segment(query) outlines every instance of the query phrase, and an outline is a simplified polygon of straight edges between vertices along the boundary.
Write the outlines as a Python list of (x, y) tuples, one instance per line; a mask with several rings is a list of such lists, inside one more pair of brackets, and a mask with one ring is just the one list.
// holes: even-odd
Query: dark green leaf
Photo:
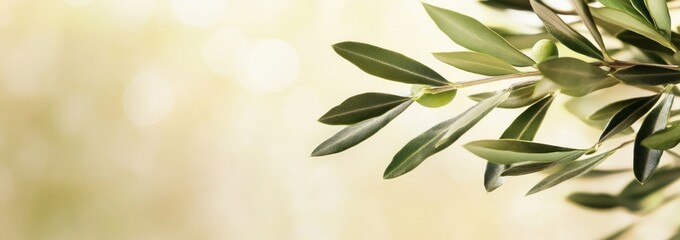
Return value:
[(312, 156), (322, 156), (341, 152), (354, 146), (369, 138), (381, 129), (405, 110), (413, 101), (409, 100), (400, 104), (400, 105), (380, 116), (362, 121), (358, 123), (348, 126), (327, 140), (322, 143), (313, 151)]
[(459, 13), (423, 3), (426, 10), (437, 26), (457, 44), (470, 50), (483, 53), (500, 58), (515, 66), (530, 66), (536, 63), (532, 59), (522, 53), (511, 45), (499, 35), (473, 18)]
[[(517, 87), (512, 89), (507, 99), (500, 103), (497, 107), (502, 108), (518, 108), (527, 106), (536, 102), (540, 100), (546, 96), (544, 95), (533, 96), (536, 88), (536, 83), (532, 81), (532, 83)], [(471, 99), (478, 102), (488, 98), (496, 95), (496, 92), (486, 92), (467, 96)]]
[(630, 0), (630, 1), (639, 14), (645, 18), (647, 22), (653, 24), (654, 20), (653, 20), (645, 3), (646, 0)]
[(483, 0), (479, 2), (490, 7), (491, 7), (503, 9), (510, 9), (527, 11), (531, 11), (532, 9), (530, 3), (529, 5), (529, 0)]
[(600, 3), (609, 8), (611, 8), (625, 13), (634, 18), (638, 21), (644, 23), (645, 23), (649, 21), (637, 11), (637, 10), (632, 4), (629, 0), (599, 0)]
[(568, 200), (576, 204), (587, 208), (600, 209), (609, 209), (614, 208), (620, 206), (618, 199), (614, 196), (608, 194), (602, 193), (573, 193), (568, 196)]
[(672, 69), (659, 67), (637, 65), (632, 67), (627, 68), (620, 70), (613, 74), (617, 78), (623, 82), (630, 85), (652, 85), (675, 84), (680, 83), (680, 71)]
[[(382, 176), (386, 179), (396, 178), (414, 169), (426, 159), (451, 145), (485, 116), (497, 105), (509, 95), (509, 91), (502, 91), (496, 96), (483, 101), (470, 108), (456, 117), (443, 122), (436, 125), (409, 142), (396, 154)], [(451, 134), (443, 143), (441, 141), (449, 131)]]
[(680, 178), (680, 168), (676, 167), (674, 168), (662, 168), (658, 169), (652, 178), (643, 185), (636, 180), (631, 181), (621, 192), (619, 196), (626, 199), (639, 200), (644, 198), (668, 186)]
[(386, 79), (404, 83), (440, 86), (447, 85), (448, 81), (443, 77), (428, 67), (418, 62), (399, 53), (371, 45), (357, 42), (344, 42), (333, 45), (334, 50), (341, 56), (355, 65), (367, 73)]
[(642, 50), (647, 51), (658, 53), (669, 54), (673, 54), (673, 51), (666, 47), (650, 39), (632, 31), (626, 30), (617, 34), (616, 37), (620, 40), (626, 43), (636, 47)]
[(464, 145), (467, 150), (480, 157), (497, 164), (512, 164), (525, 162), (544, 163), (554, 162), (579, 152), (585, 152), (581, 149), (574, 149), (526, 141), (520, 140), (502, 139), (500, 140), (482, 140), (474, 141)]
[[(552, 95), (547, 97), (528, 108), (514, 120), (501, 136), (501, 139), (516, 139), (529, 141), (533, 140), (550, 106), (554, 99), (554, 95)], [(506, 167), (505, 165), (496, 164), (488, 161), (486, 168), (484, 179), (484, 184), (487, 192), (490, 192), (502, 185), (502, 181), (501, 174)]]
[(556, 14), (549, 8), (537, 0), (531, 0), (531, 4), (535, 12), (544, 23), (547, 31), (566, 46), (571, 49), (577, 52), (597, 59), (604, 60), (602, 53), (589, 41), (583, 36), (568, 25)]
[(672, 94), (664, 93), (665, 96), (659, 105), (652, 110), (643, 122), (635, 138), (634, 153), (634, 161), (633, 168), (635, 176), (641, 183), (645, 183), (653, 173), (656, 168), (663, 153), (663, 150), (656, 150), (647, 148), (641, 145), (642, 140), (654, 133), (665, 128), (667, 123), (674, 97)]
[(625, 107), (633, 103), (641, 100), (647, 97), (642, 97), (638, 98), (627, 99), (615, 102), (607, 105), (601, 108), (588, 117), (588, 119), (598, 121), (604, 120), (608, 121), (618, 112)]
[(676, 121), (671, 123), (668, 127), (660, 131), (654, 133), (642, 141), (642, 145), (649, 148), (654, 149), (658, 149), (663, 150), (673, 148), (680, 143), (680, 121)]
[(630, 104), (622, 109), (614, 115), (605, 128), (599, 140), (600, 143), (614, 136), (629, 127), (648, 112), (654, 105), (660, 97), (660, 95), (654, 95), (648, 97), (642, 98), (639, 100)]
[(591, 33), (596, 42), (599, 46), (603, 54), (603, 55), (607, 56), (606, 48), (602, 39), (602, 37), (599, 31), (591, 13), (588, 4), (583, 0), (572, 0), (575, 9), (578, 14), (581, 18), (584, 23)]
[(648, 11), (657, 29), (664, 33), (668, 37), (670, 37), (671, 31), (671, 20), (668, 7), (666, 1), (667, 0), (632, 0), (635, 2), (642, 2), (645, 4)]
[(503, 60), (497, 58), (486, 54), (474, 52), (447, 52), (445, 53), (434, 53), (434, 56), (441, 61), (457, 68), (465, 71), (483, 75), (491, 76), (506, 75), (520, 72), (511, 65)]
[(409, 97), (405, 97), (381, 93), (363, 93), (349, 98), (336, 107), (334, 107), (321, 117), (318, 121), (326, 124), (335, 125), (347, 125), (356, 123), (371, 118), (379, 116), (392, 109), (409, 100)]
[(597, 67), (590, 64), (574, 58), (556, 58), (538, 64), (538, 68), (544, 76), (559, 85), (564, 93), (568, 95), (580, 97), (603, 88), (609, 87), (614, 85), (618, 82), (607, 77), (607, 72)]
[(667, 37), (656, 31), (656, 29), (645, 20), (644, 22), (630, 14), (622, 11), (611, 8), (591, 8), (591, 12), (595, 17), (599, 19), (637, 33), (657, 42), (662, 45), (674, 51), (676, 50), (676, 48)]
[(563, 168), (556, 172), (551, 174), (545, 178), (531, 189), (526, 195), (530, 195), (539, 192), (557, 185), (565, 181), (583, 174), (591, 170), (601, 163), (615, 152), (615, 149), (583, 160), (573, 162), (566, 164)]

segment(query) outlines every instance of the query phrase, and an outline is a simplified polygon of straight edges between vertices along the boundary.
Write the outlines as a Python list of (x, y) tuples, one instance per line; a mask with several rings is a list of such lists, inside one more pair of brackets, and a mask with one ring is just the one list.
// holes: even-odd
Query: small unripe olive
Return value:
[(532, 51), (531, 54), (533, 59), (538, 63), (551, 59), (559, 57), (558, 56), (558, 49), (554, 42), (550, 40), (546, 39), (542, 39), (535, 43), (536, 44), (532, 47)]
[(439, 93), (435, 94), (426, 92), (431, 87), (426, 85), (413, 85), (411, 89), (411, 93), (415, 98), (416, 102), (424, 106), (434, 108), (445, 106), (453, 100), (456, 94), (457, 90), (453, 90)]

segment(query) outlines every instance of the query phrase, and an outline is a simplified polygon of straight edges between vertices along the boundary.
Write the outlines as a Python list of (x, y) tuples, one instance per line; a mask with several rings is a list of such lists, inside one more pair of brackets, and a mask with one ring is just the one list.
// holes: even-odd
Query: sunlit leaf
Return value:
[(549, 8), (537, 0), (531, 0), (531, 4), (534, 10), (541, 20), (543, 21), (547, 31), (566, 46), (571, 49), (577, 52), (597, 59), (604, 60), (604, 58), (601, 51), (596, 48), (592, 43), (583, 36), (568, 25), (556, 14)]
[(647, 1), (645, 0), (629, 0), (635, 9), (639, 14), (645, 18), (648, 23), (652, 23), (652, 25), (654, 21), (650, 14), (645, 2)]
[(441, 61), (462, 70), (478, 74), (490, 76), (494, 76), (511, 74), (520, 72), (511, 65), (503, 60), (497, 58), (486, 54), (474, 52), (447, 52), (445, 53), (434, 53), (434, 56)]
[[(666, 1), (667, 0), (643, 0), (650, 15), (653, 20), (655, 26), (668, 37), (670, 38), (671, 30), (671, 20), (668, 7)], [(633, 0), (633, 2), (639, 2), (642, 0)]]
[(416, 61), (401, 54), (385, 49), (368, 44), (356, 42), (344, 42), (333, 45), (334, 50), (341, 56), (349, 61), (367, 73), (386, 79), (404, 83), (440, 86), (447, 85), (448, 81), (443, 77), (428, 67)]
[[(485, 116), (499, 103), (509, 95), (509, 91), (502, 91), (495, 97), (490, 98), (479, 103), (453, 118), (436, 125), (409, 142), (396, 154), (382, 176), (386, 179), (396, 178), (414, 169), (426, 159), (451, 145)], [(441, 142), (444, 136), (452, 130), (451, 134), (445, 141)]]
[(659, 161), (663, 153), (663, 150), (650, 149), (641, 145), (642, 140), (654, 133), (665, 128), (667, 123), (674, 96), (671, 94), (665, 93), (661, 103), (648, 114), (637, 133), (634, 146), (634, 160), (633, 169), (636, 177), (642, 184), (649, 180), (659, 163)]
[(644, 23), (649, 21), (637, 11), (637, 10), (632, 4), (629, 0), (597, 0), (601, 3), (608, 8), (614, 9), (625, 13), (634, 18), (638, 21)]
[(626, 29), (637, 33), (655, 41), (664, 46), (670, 49), (675, 51), (676, 48), (672, 44), (669, 39), (665, 36), (656, 31), (656, 29), (647, 22), (642, 22), (638, 19), (629, 14), (615, 9), (609, 8), (591, 8), (592, 15), (597, 18), (602, 20), (622, 27)]
[(642, 141), (642, 145), (649, 148), (654, 149), (660, 149), (662, 150), (674, 148), (676, 146), (680, 143), (680, 121), (676, 121), (671, 123), (668, 127), (664, 129), (654, 133)]
[(673, 54), (672, 50), (650, 39), (635, 32), (627, 30), (625, 30), (615, 35), (618, 39), (626, 43), (634, 46), (640, 49), (645, 51), (649, 51), (657, 53), (669, 54)]
[(594, 20), (589, 8), (588, 4), (583, 0), (572, 0), (575, 10), (581, 18), (583, 22), (591, 33), (596, 42), (599, 46), (602, 52), (605, 56), (607, 55), (606, 48), (601, 35)]
[(546, 177), (540, 182), (533, 187), (526, 195), (530, 195), (547, 189), (557, 185), (565, 181), (583, 174), (591, 170), (612, 155), (616, 151), (610, 151), (582, 160), (577, 161), (566, 164), (557, 172), (553, 173)]
[(556, 146), (520, 140), (501, 139), (499, 140), (482, 140), (474, 141), (464, 145), (467, 150), (480, 157), (497, 164), (511, 164), (527, 162), (544, 163), (554, 162), (576, 153), (585, 151), (582, 149), (575, 149)]
[(573, 193), (568, 196), (568, 200), (576, 204), (587, 208), (600, 209), (611, 209), (620, 206), (618, 199), (616, 197), (609, 194), (601, 193), (584, 193), (576, 192), (578, 193)]
[(556, 58), (538, 64), (538, 68), (545, 77), (551, 80), (560, 86), (563, 93), (573, 96), (583, 96), (600, 89), (615, 85), (618, 82), (607, 77), (608, 72), (590, 64), (574, 58)]
[(536, 63), (533, 60), (519, 51), (499, 35), (475, 19), (465, 15), (449, 10), (423, 3), (426, 10), (439, 28), (456, 43), (463, 47), (473, 51), (487, 54), (504, 60), (515, 66), (530, 66)]
[(354, 146), (369, 138), (381, 129), (400, 114), (414, 101), (409, 100), (404, 102), (380, 116), (365, 120), (349, 126), (345, 128), (322, 143), (312, 152), (311, 156), (322, 156), (341, 152)]
[(655, 95), (643, 98), (639, 100), (628, 105), (615, 114), (609, 122), (600, 137), (599, 142), (602, 142), (612, 137), (631, 126), (634, 123), (648, 112), (654, 105), (660, 97), (660, 95)]
[[(527, 84), (513, 88), (510, 92), (510, 95), (504, 101), (500, 103), (497, 107), (502, 108), (518, 108), (527, 106), (532, 104), (544, 98), (546, 94), (537, 94), (535, 97), (536, 82), (532, 82)], [(485, 92), (468, 96), (471, 99), (478, 102), (483, 100), (494, 96), (497, 94), (494, 90), (490, 92)]]
[(672, 69), (660, 67), (648, 66), (637, 65), (632, 67), (626, 68), (618, 71), (613, 74), (616, 78), (627, 84), (632, 85), (652, 85), (675, 84), (680, 83), (680, 71)]
[(318, 121), (326, 124), (335, 125), (347, 125), (356, 123), (371, 118), (379, 116), (409, 100), (409, 97), (405, 97), (381, 93), (363, 93), (349, 98), (336, 107), (334, 107), (321, 117)]
[(514, 165), (501, 173), (501, 176), (517, 176), (529, 174), (534, 173), (554, 167), (567, 163), (571, 162), (583, 156), (587, 152), (584, 150), (582, 151), (576, 151), (561, 158), (555, 161), (546, 163), (529, 163), (518, 165)]

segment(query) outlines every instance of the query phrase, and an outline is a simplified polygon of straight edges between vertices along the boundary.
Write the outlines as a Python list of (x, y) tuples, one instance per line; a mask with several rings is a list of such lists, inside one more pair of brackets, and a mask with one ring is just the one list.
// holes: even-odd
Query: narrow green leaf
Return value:
[(591, 33), (596, 42), (599, 46), (603, 55), (608, 59), (607, 51), (601, 35), (594, 20), (589, 8), (588, 4), (583, 0), (573, 0), (575, 10), (581, 18), (583, 22)]
[[(553, 36), (546, 32), (544, 32), (533, 34), (526, 34), (506, 33), (502, 33), (498, 33), (505, 38), (511, 45), (519, 49), (526, 49), (530, 48), (538, 41), (543, 39), (556, 40)], [(497, 33), (499, 31), (494, 29)]]
[(635, 66), (619, 70), (613, 74), (616, 78), (629, 85), (648, 85), (652, 86), (654, 85), (675, 84), (680, 83), (680, 71), (672, 69), (659, 67), (637, 65)]
[(673, 54), (673, 51), (666, 47), (646, 37), (632, 31), (626, 30), (619, 32), (616, 36), (617, 38), (625, 43), (629, 44), (638, 48), (642, 50), (656, 53), (669, 54)]
[[(538, 94), (537, 93), (535, 97), (536, 82), (531, 82), (531, 83), (521, 86), (512, 89), (507, 99), (500, 103), (497, 107), (502, 108), (519, 108), (527, 106), (532, 104), (544, 98), (547, 94)], [(496, 91), (490, 91), (467, 96), (471, 99), (478, 102), (496, 95)]]
[(608, 72), (590, 64), (574, 58), (556, 58), (538, 64), (538, 68), (545, 77), (551, 80), (561, 87), (563, 93), (572, 96), (580, 97), (603, 88), (609, 87), (614, 85), (618, 82), (608, 78), (607, 73)]
[(635, 32), (655, 41), (664, 46), (674, 51), (677, 50), (666, 36), (663, 35), (656, 31), (656, 29), (647, 22), (642, 22), (638, 19), (632, 16), (627, 13), (614, 9), (610, 8), (591, 8), (591, 13), (597, 18), (607, 22), (624, 28), (631, 31)]
[(658, 149), (662, 150), (674, 148), (676, 146), (680, 143), (680, 121), (673, 121), (668, 127), (664, 129), (654, 133), (642, 141), (642, 145), (651, 149)]
[(515, 66), (530, 66), (536, 63), (532, 59), (522, 53), (511, 45), (499, 35), (475, 19), (465, 15), (449, 10), (422, 3), (429, 15), (440, 29), (456, 43), (461, 46), (473, 51), (483, 53), (500, 58)]
[(581, 149), (574, 149), (526, 141), (520, 140), (502, 139), (500, 140), (482, 140), (474, 141), (464, 145), (467, 150), (480, 157), (497, 164), (512, 164), (526, 162), (545, 163), (557, 161), (575, 153), (585, 151)]
[(601, 135), (599, 141), (600, 143), (614, 136), (629, 127), (648, 112), (654, 105), (660, 97), (660, 95), (653, 95), (648, 97), (642, 98), (635, 102), (630, 104), (622, 109), (614, 115), (605, 128), (605, 129)]
[(599, 109), (587, 118), (587, 119), (598, 121), (609, 120), (618, 112), (625, 107), (633, 103), (647, 98), (642, 96), (641, 98), (635, 98), (627, 99), (615, 102), (607, 105)]
[[(534, 104), (517, 117), (504, 132), (500, 138), (503, 139), (516, 139), (528, 141), (532, 141), (534, 138), (550, 106), (554, 99), (554, 95), (551, 95)], [(490, 192), (502, 185), (503, 181), (501, 175), (507, 166), (488, 162), (486, 168), (484, 178), (484, 184), (487, 192)]]
[(636, 177), (640, 183), (645, 183), (653, 173), (656, 168), (663, 153), (663, 150), (658, 150), (650, 149), (641, 145), (642, 141), (653, 133), (665, 128), (667, 123), (674, 97), (672, 94), (666, 93), (660, 104), (651, 111), (645, 119), (637, 133), (634, 146), (634, 160), (633, 169)]
[(645, 3), (646, 0), (630, 0), (630, 1), (633, 6), (637, 11), (640, 15), (644, 17), (648, 23), (652, 24), (655, 22), (649, 12)]
[(660, 190), (661, 190), (670, 185), (675, 181), (680, 179), (680, 168), (677, 167), (673, 168), (668, 168), (667, 167), (658, 169), (652, 178), (643, 185), (636, 180), (631, 181), (621, 192), (619, 196), (626, 199), (635, 200), (639, 200), (651, 195)]
[(479, 2), (481, 3), (488, 6), (501, 9), (512, 9), (517, 10), (530, 11), (532, 10), (531, 5), (530, 5), (528, 0), (484, 0)]
[(365, 93), (348, 98), (336, 107), (334, 107), (321, 117), (318, 121), (330, 125), (347, 125), (357, 123), (361, 121), (379, 116), (409, 100), (409, 97), (405, 97), (381, 93)]
[(333, 48), (339, 55), (352, 63), (367, 73), (375, 76), (394, 81), (413, 84), (420, 84), (438, 86), (448, 85), (448, 81), (436, 72), (428, 67), (418, 62), (399, 53), (368, 44), (356, 42), (344, 42), (333, 45)]
[(615, 208), (621, 205), (616, 197), (609, 194), (601, 193), (588, 193), (576, 192), (578, 193), (573, 193), (568, 196), (568, 200), (574, 203), (583, 207), (595, 209), (608, 209)]
[[(475, 124), (485, 116), (492, 110), (496, 107), (509, 96), (509, 89), (498, 92), (498, 95), (480, 102), (474, 106), (469, 109), (461, 115), (460, 120), (449, 127), (448, 131), (441, 137), (435, 145), (435, 148), (445, 144), (449, 142), (449, 138), (459, 138), (461, 134), (467, 131), (468, 126), (472, 126)], [(472, 123), (473, 125), (468, 125)]]
[[(671, 20), (668, 7), (666, 1), (667, 0), (643, 0), (647, 8), (656, 28), (666, 35), (669, 39), (671, 32)], [(640, 0), (633, 0), (638, 2), (642, 0)]]
[(362, 121), (358, 123), (348, 126), (322, 143), (312, 152), (312, 156), (322, 156), (341, 152), (354, 146), (369, 138), (381, 129), (405, 110), (413, 101), (409, 100), (402, 103), (398, 106), (388, 111), (383, 115)]
[(623, 12), (627, 14), (631, 17), (642, 23), (648, 22), (648, 20), (637, 11), (637, 10), (632, 4), (629, 0), (599, 0), (600, 4), (601, 2), (605, 7), (617, 10)]
[(474, 52), (447, 52), (445, 53), (433, 53), (434, 56), (441, 61), (457, 68), (465, 71), (483, 75), (491, 76), (506, 75), (520, 72), (511, 65), (503, 60), (497, 58), (486, 54)]
[(601, 163), (615, 152), (615, 150), (613, 150), (583, 160), (572, 162), (567, 164), (561, 169), (559, 171), (549, 175), (540, 182), (533, 187), (526, 195), (530, 195), (547, 189), (557, 185), (565, 181), (570, 179), (581, 175), (591, 170)]
[(575, 51), (584, 55), (592, 57), (596, 59), (604, 60), (602, 53), (589, 41), (583, 36), (568, 25), (556, 14), (549, 8), (537, 0), (530, 0), (531, 4), (534, 10), (541, 20), (543, 21), (547, 31), (566, 46)]
[(517, 176), (529, 174), (538, 172), (547, 169), (560, 165), (571, 162), (579, 158), (585, 154), (586, 150), (576, 151), (561, 158), (555, 161), (546, 163), (530, 163), (518, 165), (515, 165), (509, 168), (502, 172), (501, 176)]
[[(453, 118), (436, 125), (409, 142), (396, 154), (382, 176), (386, 179), (396, 178), (414, 169), (426, 159), (451, 145), (459, 138), (477, 123), (508, 95), (508, 91), (502, 91), (496, 96), (478, 103), (464, 112)], [(439, 142), (449, 131), (452, 131), (451, 135), (443, 142)]]

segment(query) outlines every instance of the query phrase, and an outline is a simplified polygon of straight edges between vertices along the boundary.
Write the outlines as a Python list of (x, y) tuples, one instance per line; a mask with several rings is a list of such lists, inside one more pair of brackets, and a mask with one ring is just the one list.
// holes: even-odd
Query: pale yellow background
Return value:
[[(574, 189), (615, 192), (632, 176), (608, 178), (596, 184), (577, 179), (535, 196), (524, 197), (524, 193), (542, 176), (517, 177), (495, 192), (487, 195), (482, 186), (484, 162), (463, 150), (459, 145), (472, 139), (497, 138), (519, 111), (501, 110), (492, 113), (457, 144), (428, 160), (413, 172), (395, 180), (382, 180), (382, 173), (396, 151), (431, 125), (453, 116), (473, 104), (464, 96), (504, 86), (500, 84), (462, 90), (452, 105), (439, 109), (426, 109), (416, 104), (370, 140), (341, 154), (319, 158), (307, 157), (315, 146), (340, 129), (315, 122), (325, 111), (348, 97), (362, 92), (377, 91), (400, 94), (408, 92), (409, 86), (382, 80), (365, 74), (335, 54), (330, 45), (347, 40), (367, 42), (404, 53), (436, 69), (453, 82), (478, 78), (435, 61), (430, 52), (459, 50), (429, 19), (416, 0), (64, 0), (0, 0), (0, 239), (311, 239), (595, 239), (626, 225), (636, 218), (620, 210), (604, 214), (583, 210), (566, 203), (563, 198)], [(563, 97), (555, 106), (537, 140), (572, 147), (589, 147), (599, 134), (562, 110)], [(526, 26), (537, 23), (532, 16), (514, 13), (507, 15), (481, 7), (471, 0), (431, 1), (497, 25)], [(668, 206), (670, 210), (650, 217), (632, 239), (659, 239), (672, 233), (669, 226), (678, 225), (677, 206)], [(628, 166), (630, 152), (625, 150), (606, 164)]]

